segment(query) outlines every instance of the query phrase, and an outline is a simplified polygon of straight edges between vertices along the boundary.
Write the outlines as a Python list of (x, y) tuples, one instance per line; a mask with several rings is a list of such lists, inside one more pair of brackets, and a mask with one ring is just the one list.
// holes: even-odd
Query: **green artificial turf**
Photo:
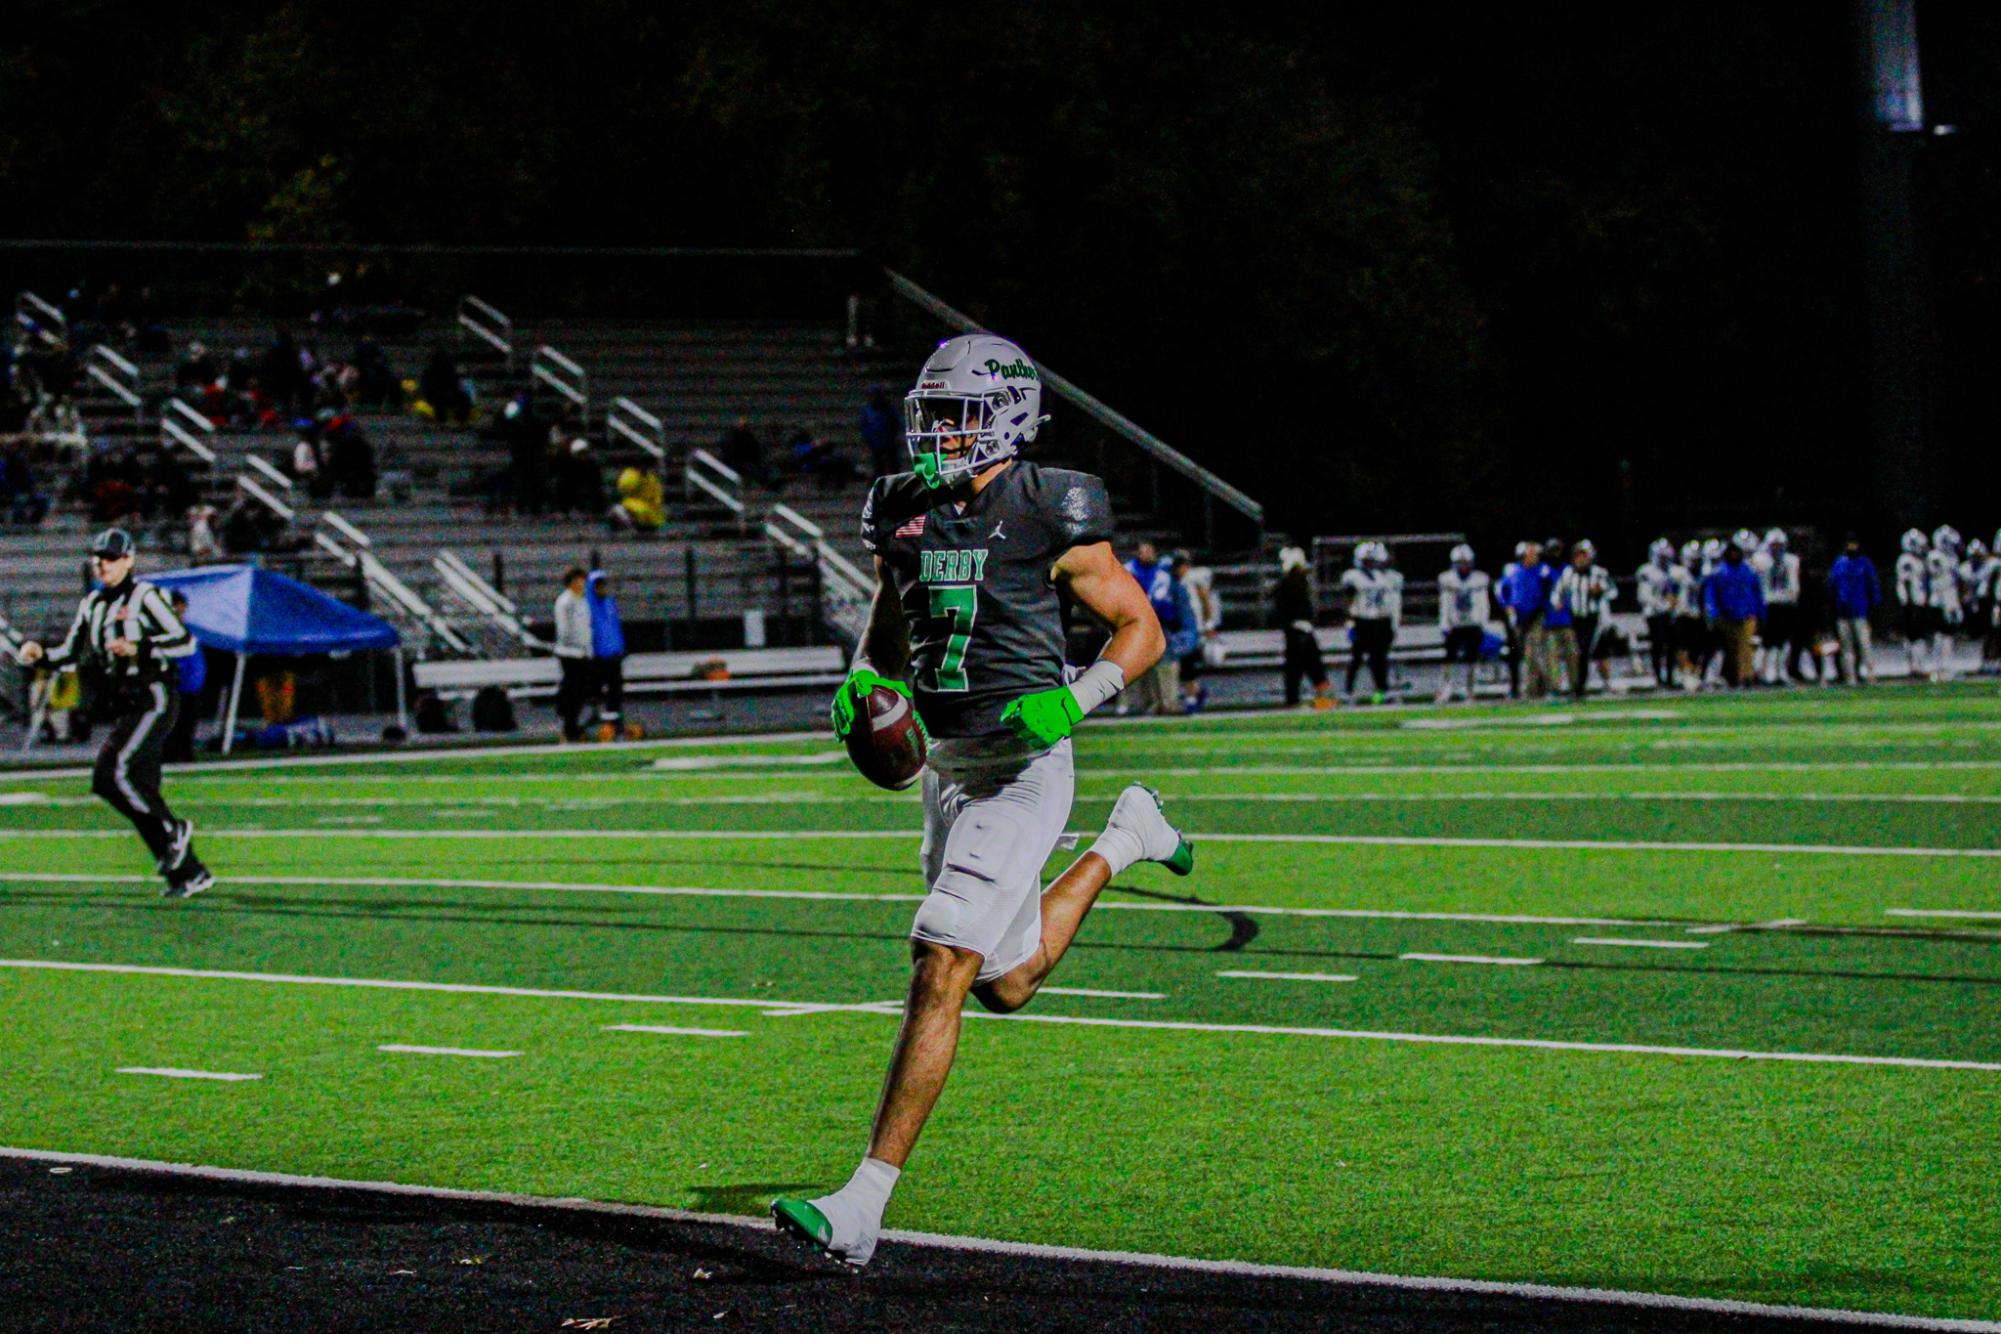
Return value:
[[(1086, 727), (1072, 827), (1089, 836), (1125, 780), (1154, 781), (1180, 824), (1206, 837), (1191, 880), (1137, 867), (1110, 891), (1051, 984), (1159, 997), (1043, 995), (1022, 1020), (968, 1020), (960, 1065), (891, 1208), (894, 1226), (1081, 1246), (1958, 1316), (2001, 1316), (2001, 1194), (1992, 1189), (2001, 1071), (1393, 1041), (1407, 1035), (2001, 1064), (2001, 859), (1962, 855), (2001, 846), (2001, 701), (1966, 686), (1561, 708), (1416, 711)], [(791, 1004), (884, 1002), (901, 994), (916, 879), (917, 804), (866, 788), (815, 739), (456, 755), (411, 763), (204, 771), (168, 780), (223, 884), (192, 903), (159, 900), (144, 853), (74, 777), (0, 780), (0, 958), (336, 979), (377, 979), (604, 993), (593, 1000), (0, 967), (0, 1143), (304, 1173), (636, 1201), (753, 1215), (772, 1193), (837, 1184), (858, 1154), (896, 1020), (893, 1012), (783, 1012)], [(121, 1065), (260, 1073), (234, 1085), (122, 1075)], [(519, 1051), (498, 1061), (381, 1053), (384, 1042)], [(1542, 959), (1524, 968), (1408, 960), (1411, 952)], [(613, 1023), (732, 1030), (726, 1038), (607, 1031)], [(1704, 944), (1701, 950), (1579, 944), (1602, 937)], [(1224, 977), (1226, 972), (1328, 974), (1351, 983)], [(1040, 1022), (1065, 1018), (1190, 1025), (1165, 1029)], [(737, 892), (635, 895), (630, 886)], [(1925, 919), (1889, 909), (1992, 914)]]

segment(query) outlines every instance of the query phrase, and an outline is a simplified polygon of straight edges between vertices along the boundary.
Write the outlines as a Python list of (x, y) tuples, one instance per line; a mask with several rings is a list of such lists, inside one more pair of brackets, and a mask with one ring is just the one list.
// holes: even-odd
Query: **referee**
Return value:
[(92, 791), (132, 822), (154, 857), (166, 882), (165, 897), (187, 897), (212, 887), (215, 879), (192, 850), (193, 822), (174, 817), (161, 794), (161, 756), (176, 713), (175, 660), (198, 651), (192, 637), (158, 588), (134, 579), (135, 542), (124, 529), (112, 528), (95, 537), (89, 553), (99, 586), (84, 596), (65, 641), (50, 650), (31, 640), (22, 645), (18, 659), (29, 667), (43, 660), (53, 667), (76, 661), (116, 720), (101, 748), (93, 772)]

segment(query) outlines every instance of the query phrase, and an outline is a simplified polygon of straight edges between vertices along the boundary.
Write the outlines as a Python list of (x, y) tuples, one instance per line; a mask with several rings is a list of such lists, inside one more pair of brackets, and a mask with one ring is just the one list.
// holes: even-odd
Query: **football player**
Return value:
[[(862, 513), (862, 536), (880, 580), (856, 660), (831, 709), (837, 737), (856, 725), (863, 692), (885, 688), (912, 699), (931, 740), (923, 783), (924, 829), (921, 856), (929, 891), (911, 927), (913, 968), (903, 1016), (864, 1158), (845, 1187), (814, 1199), (778, 1198), (771, 1209), (780, 1226), (852, 1266), (866, 1265), (875, 1249), (888, 1198), (948, 1077), (968, 994), (996, 1013), (1026, 1005), (1062, 957), (1104, 885), (1137, 861), (1163, 862), (1180, 875), (1192, 870), (1193, 848), (1166, 820), (1156, 794), (1136, 783), (1124, 790), (1093, 847), (1042, 892), (1040, 874), (1067, 825), (1074, 787), (1070, 736), (1077, 723), (1159, 660), (1165, 639), (1145, 592), (1112, 555), (1110, 509), (1102, 481), (1087, 474), (1038, 466), (1017, 456), (1043, 425), (1040, 373), (1017, 345), (991, 334), (975, 332), (940, 343), (905, 400), (906, 438), (914, 468), (876, 481)], [(1065, 599), (1082, 607), (1112, 628), (1098, 661), (1071, 679), (1063, 664)]]
[(1927, 554), (1929, 545), (1924, 532), (1912, 527), (1901, 538), (1902, 551), (1895, 564), (1894, 585), (1907, 651), (1910, 675), (1915, 678), (1926, 674), (1924, 663), (1927, 645), (1935, 635), (1930, 595)]
[(1964, 620), (1959, 578), (1961, 534), (1949, 525), (1941, 525), (1932, 533), (1932, 547), (1925, 557), (1928, 601), (1932, 611), (1932, 681), (1945, 681), (1953, 678), (1954, 640)]
[[(1749, 558), (1763, 585), (1766, 602), (1766, 621), (1761, 627), (1760, 678), (1768, 684), (1778, 684), (1782, 672), (1793, 681), (1803, 682), (1808, 679), (1799, 666), (1800, 655), (1809, 651), (1806, 633), (1800, 614), (1801, 581), (1799, 557), (1790, 551), (1786, 532), (1776, 527), (1767, 532), (1763, 546)], [(1814, 656), (1818, 675), (1820, 657)]]
[(1447, 703), (1453, 696), (1451, 669), (1454, 662), (1464, 663), (1464, 695), (1470, 702), (1474, 697), (1475, 674), (1486, 635), (1486, 627), (1490, 614), (1490, 576), (1474, 568), (1475, 553), (1470, 545), (1461, 543), (1450, 551), (1451, 566), (1439, 575), (1439, 625), (1444, 643), (1444, 660), (1437, 703)]
[(2001, 619), (1997, 619), (1997, 575), (2001, 575), (2001, 558), (1976, 537), (1967, 546), (1967, 555), (1960, 568), (1963, 604), (1967, 610), (1967, 621), (1981, 641), (1981, 674), (1993, 673), (2001, 656), (2001, 634), (1997, 634)]
[(1674, 577), (1675, 547), (1663, 536), (1650, 544), (1647, 562), (1639, 568), (1636, 579), (1639, 608), (1647, 622), (1652, 672), (1658, 686), (1671, 689), (1676, 685), (1674, 638), (1674, 615), (1679, 599), (1679, 581)]
[(1343, 693), (1352, 701), (1359, 671), (1366, 660), (1379, 702), (1387, 695), (1389, 655), (1401, 614), (1402, 575), (1391, 569), (1388, 547), (1381, 542), (1365, 541), (1355, 547), (1353, 567), (1342, 574), (1341, 584), (1350, 594), (1348, 609), (1352, 650)]

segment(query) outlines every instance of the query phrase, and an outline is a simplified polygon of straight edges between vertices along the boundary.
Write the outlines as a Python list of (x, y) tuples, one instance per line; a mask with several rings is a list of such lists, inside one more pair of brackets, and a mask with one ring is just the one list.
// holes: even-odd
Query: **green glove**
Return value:
[(1008, 704), (1001, 713), (1001, 721), (1022, 738), (1044, 747), (1052, 746), (1070, 735), (1083, 716), (1083, 711), (1071, 689), (1066, 686), (1023, 696)]
[(831, 722), (837, 741), (845, 742), (855, 720), (857, 703), (862, 694), (879, 687), (886, 688), (909, 699), (911, 692), (907, 684), (886, 678), (867, 668), (861, 668), (852, 672), (836, 693), (831, 705)]

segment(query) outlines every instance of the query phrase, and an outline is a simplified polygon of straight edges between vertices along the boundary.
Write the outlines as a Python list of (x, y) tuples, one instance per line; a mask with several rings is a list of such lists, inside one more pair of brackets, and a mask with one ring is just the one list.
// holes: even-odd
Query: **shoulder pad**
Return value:
[(931, 509), (940, 493), (931, 490), (911, 471), (879, 477), (873, 484), (864, 505), (861, 518), (861, 536), (864, 548), (873, 554), (889, 542), (897, 526)]
[(1066, 548), (1112, 540), (1115, 529), (1109, 498), (1103, 481), (1094, 475), (1065, 469), (1043, 468), (1031, 465), (1024, 480), (1029, 484), (1031, 500), (1050, 517), (1061, 547)]

